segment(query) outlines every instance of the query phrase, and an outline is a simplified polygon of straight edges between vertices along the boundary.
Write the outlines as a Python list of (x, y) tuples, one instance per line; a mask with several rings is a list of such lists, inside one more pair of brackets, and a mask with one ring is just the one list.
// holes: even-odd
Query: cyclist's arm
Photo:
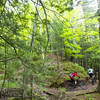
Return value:
[(80, 77), (80, 76), (75, 73), (75, 76)]

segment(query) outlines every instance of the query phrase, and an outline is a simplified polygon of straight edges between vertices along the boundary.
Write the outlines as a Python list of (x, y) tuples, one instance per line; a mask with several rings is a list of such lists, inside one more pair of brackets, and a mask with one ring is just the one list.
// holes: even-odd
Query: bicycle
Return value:
[(73, 91), (74, 91), (79, 88), (84, 89), (84, 90), (88, 88), (87, 87), (84, 81), (83, 80), (79, 80), (79, 77), (78, 79), (74, 79), (74, 81), (70, 81), (70, 88), (69, 86), (68, 90)]
[(95, 85), (96, 81), (96, 78), (94, 74), (91, 78), (90, 76), (90, 79), (89, 79), (92, 85)]
[(87, 87), (85, 80), (76, 80), (77, 84), (76, 82), (76, 88), (79, 87), (84, 90), (88, 88)]

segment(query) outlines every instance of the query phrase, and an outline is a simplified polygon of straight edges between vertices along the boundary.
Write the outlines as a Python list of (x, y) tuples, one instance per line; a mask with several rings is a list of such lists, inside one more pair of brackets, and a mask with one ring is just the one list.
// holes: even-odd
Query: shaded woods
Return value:
[[(100, 13), (99, 8), (100, 4), (99, 0), (89, 1), (91, 0), (32, 0), (0, 0), (0, 90), (1, 98), (3, 98), (6, 93), (10, 95), (9, 97), (12, 97), (9, 93), (10, 89), (14, 93), (15, 98), (18, 96), (24, 100), (27, 98), (33, 100), (52, 100), (47, 96), (53, 95), (46, 91), (46, 89), (53, 85), (53, 87), (58, 88), (60, 87), (60, 91), (57, 95), (57, 99), (59, 99), (60, 100), (59, 93), (65, 93), (61, 98), (65, 98), (63, 100), (70, 98), (66, 93), (68, 89), (61, 88), (60, 85), (64, 83), (66, 80), (70, 80), (68, 76), (72, 71), (77, 70), (81, 76), (81, 80), (86, 80), (84, 79), (88, 77), (87, 73), (87, 69), (91, 67), (97, 72), (98, 80), (100, 80), (100, 63), (99, 65), (100, 59)], [(97, 91), (100, 92), (100, 81), (98, 81)], [(18, 94), (14, 91), (19, 91), (22, 93)], [(54, 90), (55, 94), (59, 91)]]

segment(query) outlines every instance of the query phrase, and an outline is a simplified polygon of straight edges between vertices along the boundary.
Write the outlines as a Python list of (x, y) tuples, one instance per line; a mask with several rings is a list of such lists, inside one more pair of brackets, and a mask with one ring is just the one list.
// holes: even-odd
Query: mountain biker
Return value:
[(95, 72), (94, 69), (90, 68), (88, 70), (88, 76), (89, 74), (91, 81), (92, 79), (92, 84), (93, 86), (96, 82)]
[(75, 78), (73, 77), (78, 76), (76, 77), (80, 78), (80, 76), (76, 74), (78, 73), (75, 71), (74, 72), (69, 74), (69, 76), (71, 80), (75, 85), (76, 83), (75, 82)]
[(94, 70), (91, 68), (88, 69), (88, 74), (90, 77), (91, 78), (92, 78), (94, 74)]

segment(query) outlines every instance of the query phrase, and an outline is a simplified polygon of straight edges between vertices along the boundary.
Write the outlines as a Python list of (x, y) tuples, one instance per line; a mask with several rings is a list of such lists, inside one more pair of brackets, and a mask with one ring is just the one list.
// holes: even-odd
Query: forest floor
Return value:
[[(70, 99), (68, 100), (89, 100), (88, 98), (92, 97), (94, 98), (90, 100), (99, 100), (100, 100), (100, 94), (97, 95), (96, 90), (98, 81), (97, 83), (93, 85), (91, 83), (84, 81), (86, 80), (81, 80), (81, 83), (85, 83), (80, 85), (82, 86), (76, 86), (75, 88), (71, 85), (69, 80), (68, 80), (66, 81), (62, 84), (61, 83), (61, 87), (65, 88), (66, 92), (66, 93)], [(59, 93), (59, 89), (61, 88), (48, 88), (47, 92), (50, 94), (58, 95)], [(89, 95), (94, 94), (94, 93), (96, 94), (91, 96)]]
[[(47, 94), (51, 96), (54, 96), (52, 95), (59, 97), (61, 94), (62, 96), (64, 92), (68, 97), (69, 99), (67, 100), (89, 100), (88, 98), (92, 97), (93, 99), (90, 100), (94, 100), (100, 100), (100, 94), (96, 93), (96, 87), (97, 89), (98, 80), (93, 86), (90, 81), (84, 80), (80, 80), (78, 81), (82, 84), (75, 86), (77, 87), (73, 87), (73, 85), (70, 80), (67, 80), (65, 81), (61, 84), (60, 85), (58, 88), (52, 87), (47, 87), (46, 91), (44, 92)], [(54, 98), (49, 100), (57, 100), (57, 99), (53, 99), (55, 98), (53, 97)], [(63, 100), (66, 100), (64, 98)], [(11, 91), (10, 94), (11, 96)], [(61, 100), (63, 99), (59, 99), (60, 100)], [(17, 91), (16, 89), (15, 91)], [(14, 94), (16, 94), (15, 92)], [(62, 91), (62, 94), (61, 93)]]
[(64, 82), (61, 84), (61, 88), (62, 87), (66, 88), (66, 91), (74, 91), (85, 90), (96, 89), (98, 81), (93, 85), (90, 81), (84, 80), (79, 80), (79, 84), (74, 87), (74, 86), (70, 80), (68, 80)]
[[(83, 79), (85, 80), (81, 80), (79, 81), (83, 84), (76, 86), (74, 89), (73, 84), (71, 84), (70, 80), (67, 80), (65, 81), (61, 84), (60, 85), (58, 88), (52, 87), (47, 87), (45, 91), (46, 94), (52, 96), (52, 95), (60, 97), (60, 95), (61, 95), (65, 96), (63, 94), (64, 93), (70, 98), (67, 100), (91, 100), (89, 99), (88, 99), (92, 93), (92, 97), (96, 99), (90, 99), (93, 100), (100, 100), (100, 94), (96, 93), (96, 91), (98, 80), (97, 83), (94, 85), (92, 85), (91, 82), (87, 82), (87, 80)], [(56, 58), (52, 60), (52, 63), (50, 61), (50, 64), (54, 64), (53, 63), (55, 64), (56, 62)], [(54, 96), (53, 99), (49, 99), (52, 100), (66, 100), (64, 99), (54, 99)], [(19, 95), (20, 94), (14, 93), (15, 94)], [(55, 58), (53, 57), (52, 57), (50, 58)], [(11, 91), (10, 94), (11, 96)], [(0, 74), (2, 74), (1, 72)], [(62, 94), (60, 93), (62, 92)]]

